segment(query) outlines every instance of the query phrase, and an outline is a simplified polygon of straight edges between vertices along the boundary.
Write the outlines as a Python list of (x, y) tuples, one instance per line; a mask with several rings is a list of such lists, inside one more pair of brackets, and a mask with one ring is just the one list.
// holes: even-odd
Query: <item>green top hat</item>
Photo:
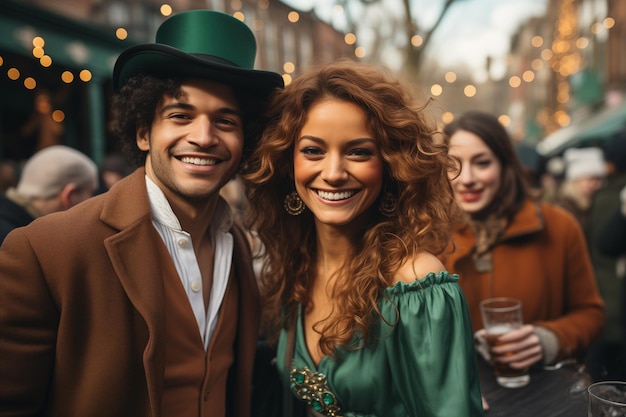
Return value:
[(163, 22), (157, 31), (155, 43), (132, 46), (121, 53), (116, 62), (113, 73), (113, 86), (117, 91), (132, 75), (145, 74), (160, 77), (193, 77), (209, 79), (225, 83), (250, 95), (262, 98), (268, 96), (273, 90), (284, 86), (282, 77), (277, 73), (253, 69), (256, 52), (256, 42), (253, 34), (246, 24), (227, 14), (208, 10), (191, 10), (174, 15)]

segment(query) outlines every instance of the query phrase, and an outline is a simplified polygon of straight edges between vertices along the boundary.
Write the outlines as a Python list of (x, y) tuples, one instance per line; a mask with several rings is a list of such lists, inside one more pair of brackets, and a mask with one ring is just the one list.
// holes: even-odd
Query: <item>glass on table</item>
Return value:
[[(514, 330), (521, 328), (523, 324), (522, 315), (521, 302), (517, 299), (505, 297), (498, 297), (483, 300), (480, 304), (480, 309), (486, 334), (486, 339), (494, 368), (496, 379), (499, 385), (509, 388), (516, 388), (524, 386), (528, 384), (530, 379), (528, 368), (519, 369), (497, 360), (498, 357), (494, 355), (492, 348), (504, 344), (500, 339), (500, 337)], [(508, 356), (513, 354), (513, 352), (507, 352), (499, 355), (502, 356)]]
[(588, 417), (626, 417), (626, 382), (620, 381), (604, 381), (594, 383), (588, 387)]

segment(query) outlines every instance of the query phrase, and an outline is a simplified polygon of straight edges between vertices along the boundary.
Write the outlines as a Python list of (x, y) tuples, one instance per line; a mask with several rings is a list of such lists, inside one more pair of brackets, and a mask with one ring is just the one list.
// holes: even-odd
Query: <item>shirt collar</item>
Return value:
[[(157, 222), (173, 230), (182, 231), (182, 228), (178, 219), (174, 213), (163, 191), (146, 175), (146, 183), (149, 202), (153, 219)], [(217, 204), (213, 219), (211, 223), (211, 228), (216, 227), (216, 231), (227, 232), (233, 224), (233, 215), (229, 205), (224, 199), (220, 197)]]

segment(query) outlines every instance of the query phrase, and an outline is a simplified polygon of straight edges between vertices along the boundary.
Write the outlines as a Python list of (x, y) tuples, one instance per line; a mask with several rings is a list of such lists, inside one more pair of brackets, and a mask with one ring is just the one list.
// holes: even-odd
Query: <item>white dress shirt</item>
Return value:
[(232, 262), (233, 248), (233, 237), (228, 231), (233, 222), (232, 213), (227, 203), (220, 198), (209, 231), (215, 251), (213, 281), (207, 310), (205, 306), (203, 296), (203, 282), (195, 253), (193, 249), (190, 234), (183, 230), (169, 203), (161, 189), (150, 179), (146, 176), (147, 191), (152, 214), (152, 223), (162, 238), (172, 258), (184, 289), (189, 299), (191, 307), (196, 318), (201, 337), (206, 351), (209, 345), (218, 320), (219, 311), (227, 285)]

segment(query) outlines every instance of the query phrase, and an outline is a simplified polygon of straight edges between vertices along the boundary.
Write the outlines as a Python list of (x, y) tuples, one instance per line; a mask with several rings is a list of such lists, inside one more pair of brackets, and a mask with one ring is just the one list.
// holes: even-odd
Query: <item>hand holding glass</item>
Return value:
[(500, 341), (501, 336), (513, 330), (521, 328), (523, 324), (522, 317), (521, 302), (517, 299), (502, 297), (483, 300), (480, 304), (480, 308), (487, 341), (498, 384), (504, 387), (511, 388), (515, 388), (524, 386), (528, 384), (530, 380), (527, 367), (521, 369), (513, 368), (508, 364), (497, 360), (499, 357), (512, 355), (514, 352), (509, 352), (498, 354), (493, 353), (493, 348), (505, 344)]

